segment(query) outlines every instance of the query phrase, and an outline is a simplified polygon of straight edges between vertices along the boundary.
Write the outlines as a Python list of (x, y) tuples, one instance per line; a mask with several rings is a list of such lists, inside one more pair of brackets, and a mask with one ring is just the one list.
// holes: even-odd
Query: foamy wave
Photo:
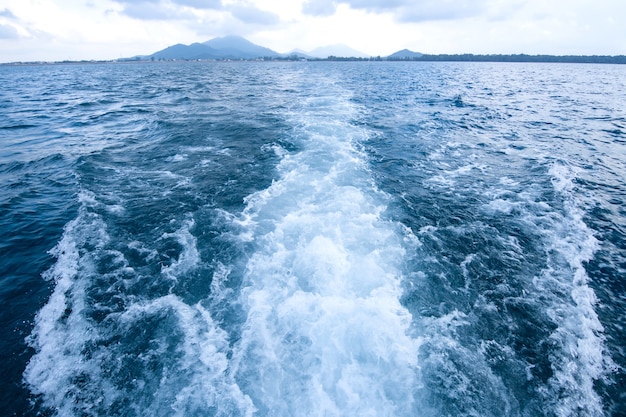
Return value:
[[(23, 375), (33, 394), (39, 397), (43, 405), (59, 416), (114, 415), (184, 416), (202, 414), (221, 416), (252, 416), (255, 408), (227, 370), (229, 363), (229, 336), (213, 319), (209, 310), (202, 302), (190, 305), (172, 293), (151, 299), (148, 287), (143, 294), (131, 290), (133, 285), (149, 287), (153, 282), (148, 282), (129, 266), (122, 253), (111, 248), (107, 226), (101, 217), (90, 210), (97, 202), (88, 192), (81, 196), (82, 205), (76, 219), (67, 224), (62, 238), (52, 252), (58, 259), (45, 276), (55, 282), (55, 288), (48, 302), (37, 315), (34, 329), (28, 343), (36, 350)], [(173, 240), (181, 246), (180, 254), (161, 270), (161, 276), (151, 277), (154, 282), (163, 279), (174, 281), (195, 269), (200, 261), (195, 238), (190, 231), (195, 223), (188, 218), (176, 232), (162, 234), (161, 240)], [(127, 247), (153, 261), (159, 254), (144, 243), (132, 240)], [(218, 282), (213, 287), (216, 299), (225, 297)], [(227, 277), (228, 271), (216, 271), (216, 278), (221, 274)], [(106, 272), (99, 271), (105, 265)]]
[(583, 212), (576, 199), (574, 182), (575, 174), (572, 169), (556, 163), (550, 171), (554, 188), (563, 197), (566, 217), (554, 235), (550, 246), (553, 252), (551, 268), (545, 271), (537, 283), (540, 287), (550, 287), (550, 294), (567, 294), (569, 299), (555, 301), (548, 313), (558, 326), (551, 336), (560, 348), (560, 355), (556, 355), (552, 358), (554, 375), (550, 382), (549, 400), (555, 402), (554, 406), (559, 416), (582, 415), (602, 415), (603, 411), (601, 398), (594, 389), (594, 382), (606, 377), (615, 366), (604, 344), (603, 328), (595, 311), (596, 298), (594, 292), (588, 285), (588, 278), (584, 263), (592, 259), (599, 243), (583, 220)]
[(247, 226), (257, 249), (248, 263), (240, 302), (248, 313), (241, 339), (233, 357), (237, 378), (245, 392), (250, 395), (261, 414), (321, 416), (339, 415), (386, 416), (411, 414), (414, 410), (412, 391), (417, 377), (416, 355), (418, 342), (407, 335), (412, 317), (400, 303), (399, 270), (403, 249), (392, 225), (381, 218), (382, 198), (371, 186), (360, 154), (354, 146), (366, 133), (348, 123), (355, 110), (343, 96), (318, 98), (306, 103), (300, 114), (294, 116), (300, 128), (294, 133), (304, 151), (284, 156), (279, 166), (280, 178), (267, 189), (250, 196), (240, 224)]

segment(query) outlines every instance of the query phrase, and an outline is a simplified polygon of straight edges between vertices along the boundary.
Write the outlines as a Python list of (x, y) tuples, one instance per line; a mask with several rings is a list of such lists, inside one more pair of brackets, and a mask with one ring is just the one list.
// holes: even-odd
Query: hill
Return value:
[(396, 52), (392, 54), (387, 57), (389, 59), (413, 59), (418, 58), (423, 56), (423, 54), (418, 52), (414, 52), (407, 49), (403, 49), (401, 50)]
[(220, 55), (226, 58), (235, 59), (251, 59), (265, 57), (279, 57), (281, 55), (271, 49), (257, 45), (240, 36), (226, 36), (213, 39), (203, 43), (207, 46), (217, 50)]
[(150, 59), (152, 58), (160, 60), (180, 60), (203, 59), (215, 59), (219, 57), (219, 52), (207, 45), (199, 43), (194, 43), (190, 45), (177, 44), (166, 48), (146, 57)]
[(147, 56), (146, 59), (165, 60), (186, 60), (209, 59), (251, 59), (267, 57), (277, 57), (282, 56), (268, 48), (257, 45), (241, 37), (235, 36), (228, 36), (224, 37), (216, 38), (203, 43), (194, 43), (190, 45), (179, 44), (173, 45)]

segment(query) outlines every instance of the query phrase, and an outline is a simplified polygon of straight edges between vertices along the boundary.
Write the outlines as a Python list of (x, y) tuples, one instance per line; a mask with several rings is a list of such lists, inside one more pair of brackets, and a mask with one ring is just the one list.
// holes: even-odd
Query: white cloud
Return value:
[(0, 10), (0, 39), (17, 39), (21, 37), (25, 34), (27, 34), (25, 30), (18, 25), (18, 20), (14, 14), (10, 10), (5, 8), (6, 9)]
[(0, 10), (0, 61), (53, 59), (107, 59), (150, 53), (176, 43), (203, 42), (213, 37), (236, 34), (280, 52), (286, 52), (296, 48), (310, 50), (317, 47), (340, 43), (373, 55), (386, 55), (404, 48), (427, 53), (471, 53), (626, 54), (626, 34), (620, 16), (626, 16), (626, 2), (618, 0), (527, 0), (179, 0), (4, 0)]
[(222, 5), (221, 0), (171, 0), (175, 3), (180, 5), (193, 7), (197, 9), (219, 9)]
[(178, 8), (172, 4), (166, 4), (146, 2), (134, 2), (125, 5), (123, 11), (124, 14), (132, 18), (143, 20), (162, 20), (166, 21), (171, 20), (182, 20), (191, 19), (195, 16), (189, 11)]
[(259, 25), (273, 25), (279, 22), (280, 19), (278, 15), (274, 13), (262, 10), (252, 5), (244, 5), (236, 4), (228, 8), (232, 15), (244, 23)]
[(327, 16), (335, 13), (337, 6), (343, 4), (355, 10), (362, 10), (372, 13), (392, 13), (399, 22), (419, 22), (437, 20), (449, 20), (475, 16), (484, 12), (489, 4), (489, 0), (421, 0), (417, 1), (411, 0), (309, 0), (303, 6), (303, 13), (318, 16)]
[(395, 10), (397, 19), (403, 22), (421, 22), (439, 20), (457, 20), (480, 15), (485, 13), (487, 9), (486, 1), (482, 0), (459, 0), (455, 1), (449, 0), (429, 0), (425, 1), (415, 2), (401, 7)]
[(172, 20), (190, 20), (196, 17), (193, 11), (204, 10), (218, 10), (222, 8), (221, 0), (113, 0), (117, 3), (123, 6), (120, 12), (130, 17), (140, 20), (161, 20), (165, 21)]
[(123, 5), (142, 5), (149, 8), (152, 5), (159, 7), (173, 8), (179, 6), (185, 6), (197, 9), (218, 9), (222, 7), (221, 0), (112, 0)]
[(20, 37), (20, 35), (16, 28), (11, 25), (7, 24), (4, 24), (0, 23), (0, 39), (16, 39)]
[(7, 10), (6, 8), (1, 11), (0, 12), (0, 17), (2, 17), (10, 19), (14, 19), (16, 18), (14, 14), (8, 9)]
[(330, 16), (334, 14), (336, 10), (336, 5), (335, 1), (331, 0), (309, 0), (303, 4), (302, 10), (304, 14), (307, 14), (313, 16)]

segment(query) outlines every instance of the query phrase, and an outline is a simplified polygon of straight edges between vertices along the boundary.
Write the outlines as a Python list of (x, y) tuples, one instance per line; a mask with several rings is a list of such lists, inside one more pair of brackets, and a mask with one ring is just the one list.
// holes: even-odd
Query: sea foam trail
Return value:
[[(136, 283), (140, 288), (149, 287), (148, 282), (163, 281), (167, 286), (198, 266), (199, 261), (196, 238), (189, 233), (194, 221), (185, 221), (176, 232), (163, 234), (162, 239), (178, 242), (182, 248), (179, 257), (155, 276), (144, 277), (130, 266), (124, 254), (111, 248), (112, 239), (101, 216), (92, 211), (99, 203), (93, 193), (81, 192), (79, 216), (66, 225), (63, 237), (52, 252), (58, 260), (45, 277), (55, 281), (55, 288), (48, 302), (37, 315), (34, 330), (28, 342), (37, 350), (26, 368), (24, 378), (43, 406), (56, 416), (178, 416), (201, 415), (224, 416), (252, 416), (255, 407), (226, 370), (230, 364), (227, 355), (229, 348), (228, 334), (221, 329), (202, 302), (191, 305), (172, 292), (152, 298), (149, 293), (131, 293), (130, 288)], [(111, 268), (108, 273), (98, 272), (104, 264)], [(113, 302), (105, 302), (107, 293), (113, 293)], [(134, 241), (127, 244), (136, 248), (144, 245)], [(108, 288), (98, 285), (103, 281), (112, 282)], [(147, 259), (154, 256), (153, 251), (145, 250)]]
[[(91, 128), (107, 137), (119, 138), (118, 146), (83, 155), (74, 172), (80, 188), (77, 217), (66, 225), (62, 238), (52, 252), (58, 261), (44, 276), (56, 284), (47, 303), (37, 314), (29, 343), (35, 351), (24, 373), (24, 380), (37, 404), (34, 413), (59, 416), (248, 416), (255, 412), (251, 402), (228, 373), (230, 340), (220, 321), (213, 318), (212, 298), (225, 296), (212, 272), (217, 276), (227, 275), (227, 266), (215, 271), (207, 264), (214, 260), (203, 251), (202, 235), (205, 231), (198, 208), (213, 197), (204, 185), (217, 185), (219, 181), (197, 181), (204, 165), (194, 170), (194, 157), (210, 161), (212, 169), (230, 156), (228, 148), (222, 146), (218, 128), (213, 141), (205, 119), (197, 136), (189, 132), (187, 118), (180, 118), (184, 105), (167, 106), (165, 95), (146, 95), (140, 85), (131, 97), (120, 92), (120, 101), (132, 116), (116, 115), (110, 129), (91, 120), (78, 130)], [(171, 74), (145, 75), (139, 76), (153, 78), (148, 90), (172, 81)], [(130, 136), (121, 127), (137, 115), (155, 122), (136, 123)], [(146, 100), (158, 108), (158, 116), (135, 102)], [(213, 80), (207, 84), (228, 85)], [(216, 291), (207, 290), (212, 281)], [(108, 85), (119, 85), (108, 78)], [(232, 115), (226, 118), (231, 128)]]
[(412, 391), (418, 378), (417, 355), (418, 341), (408, 336), (411, 314), (398, 302), (401, 292), (399, 267), (403, 253), (402, 244), (391, 223), (382, 219), (383, 197), (372, 184), (357, 144), (368, 133), (349, 123), (357, 111), (343, 93), (307, 99), (293, 116), (296, 127), (294, 136), (299, 152), (285, 155), (278, 167), (280, 177), (268, 188), (249, 196), (246, 208), (241, 216), (242, 238), (251, 240), (256, 248), (247, 265), (240, 302), (247, 315), (240, 340), (233, 356), (233, 369), (242, 391), (249, 395), (261, 415), (290, 416), (386, 416), (415, 415)]
[(548, 294), (569, 294), (569, 302), (554, 300), (548, 314), (558, 326), (551, 336), (552, 341), (561, 348), (561, 354), (555, 357), (552, 365), (554, 374), (549, 383), (549, 401), (553, 403), (556, 414), (560, 416), (581, 415), (603, 415), (602, 400), (593, 387), (597, 380), (606, 380), (608, 375), (616, 369), (613, 361), (605, 345), (604, 329), (594, 308), (597, 302), (594, 290), (588, 286), (589, 278), (583, 265), (592, 259), (598, 247), (598, 241), (583, 220), (583, 213), (574, 192), (575, 173), (572, 168), (556, 163), (550, 171), (554, 189), (564, 200), (566, 217), (553, 235), (550, 249), (552, 253), (551, 263), (542, 276), (535, 280), (535, 284), (541, 288), (552, 290)]

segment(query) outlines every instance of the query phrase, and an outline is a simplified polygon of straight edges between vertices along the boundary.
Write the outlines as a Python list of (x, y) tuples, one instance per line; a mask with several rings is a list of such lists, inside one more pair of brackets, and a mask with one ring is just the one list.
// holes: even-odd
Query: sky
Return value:
[(310, 51), (318, 47), (343, 44), (371, 56), (386, 56), (402, 49), (431, 54), (450, 53), (497, 54), (610, 55), (626, 55), (626, 1), (622, 0), (0, 0), (0, 62), (80, 60), (106, 60), (150, 54), (173, 44), (200, 42), (227, 35), (238, 35), (280, 53), (296, 50)]

